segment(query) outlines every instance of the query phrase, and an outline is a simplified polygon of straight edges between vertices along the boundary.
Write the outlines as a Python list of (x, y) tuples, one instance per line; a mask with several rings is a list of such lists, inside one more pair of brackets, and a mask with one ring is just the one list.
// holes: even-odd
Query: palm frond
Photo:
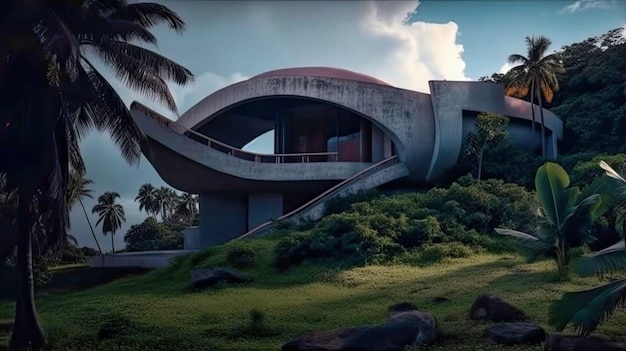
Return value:
[(556, 331), (563, 331), (570, 323), (580, 335), (587, 335), (596, 329), (596, 327), (610, 317), (615, 311), (619, 307), (623, 304), (626, 298), (626, 280), (619, 280), (593, 289), (579, 292), (575, 292), (565, 293), (562, 298), (551, 305), (549, 311), (549, 324), (555, 327)]
[[(171, 60), (153, 51), (126, 42), (118, 41), (111, 41), (104, 45), (110, 53), (119, 53), (119, 55), (113, 55), (112, 59), (117, 59), (125, 62), (124, 58), (132, 58), (134, 63), (142, 65), (148, 70), (162, 78), (172, 81), (179, 85), (184, 85), (194, 82), (194, 77), (191, 71)], [(117, 65), (122, 64), (118, 62)]]
[(185, 23), (179, 15), (165, 6), (154, 3), (136, 3), (121, 7), (116, 9), (110, 16), (110, 18), (133, 22), (135, 22), (146, 28), (150, 28), (161, 23), (167, 23), (170, 28), (173, 29), (180, 34), (184, 31)]
[(575, 265), (577, 272), (582, 276), (589, 276), (598, 273), (612, 272), (626, 268), (626, 248), (623, 240), (615, 244), (604, 249), (589, 255), (581, 257)]
[(153, 67), (145, 65), (144, 63), (129, 55), (124, 51), (120, 50), (120, 46), (114, 46), (109, 43), (104, 43), (101, 45), (92, 45), (88, 46), (102, 61), (107, 67), (111, 68), (114, 76), (121, 81), (129, 88), (140, 93), (154, 101), (164, 105), (174, 113), (178, 113), (175, 101), (165, 81), (159, 76), (159, 72), (153, 71)]
[(529, 59), (525, 57), (522, 55), (517, 54), (513, 54), (508, 57), (508, 62), (511, 64), (519, 64), (524, 65), (528, 63)]
[(107, 131), (120, 150), (125, 160), (131, 165), (138, 165), (141, 155), (141, 143), (145, 141), (145, 135), (139, 128), (134, 121), (128, 109), (115, 90), (101, 74), (93, 67), (89, 61), (83, 58), (83, 60), (88, 66), (87, 72), (94, 88), (97, 92), (100, 99), (98, 103), (93, 103), (95, 121), (97, 128), (101, 131)]

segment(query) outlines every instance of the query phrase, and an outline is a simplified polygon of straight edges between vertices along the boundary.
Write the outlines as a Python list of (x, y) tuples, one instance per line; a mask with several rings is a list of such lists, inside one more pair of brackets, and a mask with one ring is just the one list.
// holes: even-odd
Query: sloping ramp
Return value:
[(266, 233), (278, 222), (289, 222), (296, 223), (309, 220), (317, 220), (323, 217), (325, 210), (325, 206), (326, 202), (335, 198), (341, 197), (358, 192), (358, 191), (372, 189), (395, 180), (408, 176), (409, 172), (405, 164), (398, 162), (397, 156), (393, 156), (367, 168), (351, 177), (339, 183), (298, 208), (280, 217), (274, 221), (269, 221), (258, 226), (233, 240), (242, 239)]

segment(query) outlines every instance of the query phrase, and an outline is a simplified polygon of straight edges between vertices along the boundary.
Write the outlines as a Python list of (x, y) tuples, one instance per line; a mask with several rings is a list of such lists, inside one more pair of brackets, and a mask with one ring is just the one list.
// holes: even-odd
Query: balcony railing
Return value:
[(160, 125), (170, 128), (180, 134), (189, 136), (190, 138), (203, 144), (213, 149), (237, 158), (259, 163), (300, 163), (323, 162), (335, 162), (339, 160), (339, 152), (307, 153), (273, 154), (263, 154), (255, 153), (243, 150), (224, 143), (209, 137), (198, 132), (187, 128), (165, 117), (145, 106), (137, 102), (133, 102), (130, 109), (139, 111), (148, 116)]

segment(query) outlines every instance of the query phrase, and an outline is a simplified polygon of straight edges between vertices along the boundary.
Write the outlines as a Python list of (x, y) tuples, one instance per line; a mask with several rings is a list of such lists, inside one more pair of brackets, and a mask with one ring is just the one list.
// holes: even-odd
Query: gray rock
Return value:
[(192, 286), (197, 289), (199, 289), (211, 287), (219, 283), (243, 283), (251, 281), (250, 278), (234, 270), (225, 268), (204, 268), (193, 270), (191, 273)]
[(435, 342), (440, 334), (437, 322), (432, 314), (425, 312), (413, 310), (414, 311), (400, 312), (390, 317), (388, 321), (382, 325), (371, 327), (366, 326), (342, 328), (326, 331), (307, 333), (295, 338), (283, 345), (282, 351), (402, 351), (408, 345), (412, 346), (429, 345)]
[(497, 343), (511, 346), (521, 344), (538, 344), (544, 341), (546, 336), (544, 329), (532, 323), (526, 322), (512, 322), (510, 323), (506, 323), (496, 324), (492, 326), (485, 331), (484, 337)]
[(544, 350), (551, 351), (588, 351), (592, 350), (613, 351), (626, 351), (626, 345), (622, 343), (612, 341), (597, 337), (585, 337), (569, 336), (554, 334), (549, 334), (546, 339)]
[(499, 298), (489, 295), (480, 295), (475, 301), (470, 310), (470, 318), (476, 320), (489, 320), (497, 322), (502, 322), (525, 321), (526, 317), (522, 311)]

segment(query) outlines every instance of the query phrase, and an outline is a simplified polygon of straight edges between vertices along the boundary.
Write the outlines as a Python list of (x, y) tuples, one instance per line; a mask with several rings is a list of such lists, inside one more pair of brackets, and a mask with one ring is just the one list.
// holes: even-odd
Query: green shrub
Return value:
[(338, 197), (328, 200), (325, 204), (325, 215), (340, 213), (349, 210), (353, 203), (363, 202), (372, 200), (380, 196), (380, 192), (376, 189), (370, 189), (368, 190), (363, 190), (349, 195)]
[(161, 223), (149, 216), (143, 223), (132, 226), (124, 236), (124, 240), (127, 251), (141, 251), (164, 250), (171, 250), (182, 249), (184, 245), (184, 238), (181, 227), (173, 224)]
[(520, 231), (536, 220), (532, 209), (537, 205), (533, 194), (520, 186), (497, 180), (489, 180), (478, 183), (470, 177), (464, 177), (446, 189), (434, 188), (426, 193), (408, 193), (391, 196), (379, 196), (367, 202), (354, 203), (348, 211), (327, 216), (308, 229), (299, 228), (283, 236), (275, 249), (274, 265), (282, 270), (308, 259), (349, 259), (357, 264), (387, 262), (408, 251), (425, 245), (445, 243), (457, 243), (471, 247), (474, 251), (516, 251), (515, 246), (491, 233), (497, 225)]
[(228, 264), (235, 268), (243, 269), (253, 267), (255, 264), (255, 252), (246, 246), (241, 245), (237, 245), (229, 248), (227, 252), (227, 260)]

